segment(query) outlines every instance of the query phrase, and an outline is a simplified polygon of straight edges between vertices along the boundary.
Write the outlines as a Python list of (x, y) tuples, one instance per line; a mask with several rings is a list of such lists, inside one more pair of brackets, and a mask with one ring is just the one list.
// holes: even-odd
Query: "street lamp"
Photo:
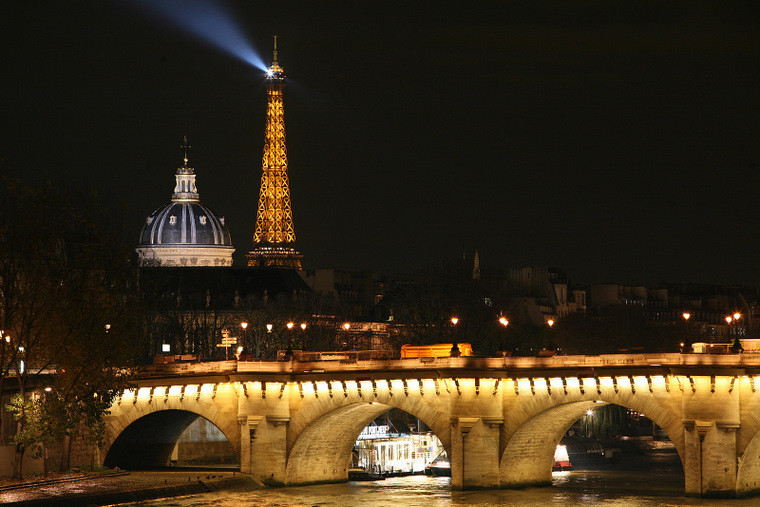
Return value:
[[(731, 351), (736, 353), (744, 351), (743, 350), (739, 337), (738, 321), (743, 316), (738, 312), (733, 313), (734, 334), (734, 341), (731, 346)], [(730, 331), (730, 325), (729, 328)]]
[(268, 333), (271, 333), (273, 328), (273, 325), (271, 324), (266, 324), (266, 328)]
[[(498, 320), (499, 324), (503, 326), (506, 330), (506, 328), (509, 324), (509, 322), (507, 318), (503, 316), (500, 316)], [(504, 347), (504, 351), (501, 352), (502, 356), (503, 356), (507, 355), (506, 348), (506, 340), (505, 338), (503, 343)]]
[(247, 342), (247, 328), (249, 324), (245, 321), (240, 323), (240, 325), (244, 332), (243, 347), (245, 347), (248, 345)]
[(548, 337), (549, 338), (548, 349), (551, 350), (553, 349), (552, 338), (552, 329), (555, 322), (552, 318), (547, 321), (547, 325), (549, 326), (549, 330)]
[(303, 350), (305, 347), (305, 333), (307, 326), (307, 324), (306, 323), (302, 323), (301, 322), (300, 327), (302, 331), (301, 340), (301, 349)]
[(347, 322), (343, 324), (343, 328), (346, 332), (347, 331), (351, 328), (350, 323)]
[(451, 322), (454, 328), (453, 335), (454, 333), (453, 339), (453, 343), (450, 352), (450, 357), (459, 357), (461, 354), (458, 345), (456, 336), (456, 332), (455, 328), (459, 321), (459, 317), (452, 317)]
[(681, 353), (684, 353), (686, 344), (685, 342), (689, 342), (689, 319), (691, 318), (691, 314), (688, 312), (683, 312), (682, 315), (683, 318), (685, 323), (685, 341), (680, 344), (680, 349)]
[(589, 435), (589, 426), (590, 418), (594, 416), (594, 412), (591, 410), (587, 410), (586, 413), (585, 424), (586, 422), (586, 437), (590, 436)]
[(293, 357), (292, 341), (292, 337), (291, 332), (294, 326), (294, 324), (291, 320), (291, 322), (286, 323), (286, 327), (288, 330), (287, 336), (288, 338), (288, 346), (285, 354), (291, 358)]

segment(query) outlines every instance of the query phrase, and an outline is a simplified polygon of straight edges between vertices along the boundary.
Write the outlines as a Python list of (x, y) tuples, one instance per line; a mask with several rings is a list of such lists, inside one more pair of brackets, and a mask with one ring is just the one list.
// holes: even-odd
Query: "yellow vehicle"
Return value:
[[(406, 344), (401, 347), (401, 358), (441, 357), (449, 357), (453, 343), (441, 343), (430, 345), (416, 345)], [(471, 344), (467, 343), (457, 343), (461, 356), (472, 356), (473, 352)]]

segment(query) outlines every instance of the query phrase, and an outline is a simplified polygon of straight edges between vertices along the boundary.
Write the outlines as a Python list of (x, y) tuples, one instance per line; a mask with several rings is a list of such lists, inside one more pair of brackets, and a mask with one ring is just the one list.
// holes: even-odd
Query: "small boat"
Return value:
[(572, 465), (570, 461), (566, 445), (557, 445), (555, 452), (553, 466), (551, 471), (563, 471), (572, 470)]
[(451, 476), (451, 469), (449, 461), (440, 461), (438, 462), (433, 462), (426, 466), (425, 471), (425, 475), (440, 476)]
[(348, 480), (353, 481), (369, 481), (384, 480), (385, 476), (381, 473), (371, 472), (366, 470), (362, 468), (352, 468), (348, 470)]
[(439, 476), (446, 477), (444, 476), (451, 477), (451, 464), (445, 451), (441, 450), (437, 456), (425, 467), (425, 475)]

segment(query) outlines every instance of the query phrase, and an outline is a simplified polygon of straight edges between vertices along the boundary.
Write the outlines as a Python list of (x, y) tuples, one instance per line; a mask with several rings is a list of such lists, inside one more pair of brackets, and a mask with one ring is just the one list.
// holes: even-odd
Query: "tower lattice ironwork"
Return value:
[(266, 85), (268, 98), (267, 107), (265, 141), (262, 162), (262, 174), (252, 250), (247, 253), (248, 266), (257, 267), (283, 267), (300, 269), (302, 256), (295, 248), (296, 237), (294, 230), (289, 184), (287, 154), (285, 138), (284, 109), (283, 98), (285, 87), (285, 73), (278, 61), (277, 40), (275, 35), (274, 42), (273, 61), (267, 73)]

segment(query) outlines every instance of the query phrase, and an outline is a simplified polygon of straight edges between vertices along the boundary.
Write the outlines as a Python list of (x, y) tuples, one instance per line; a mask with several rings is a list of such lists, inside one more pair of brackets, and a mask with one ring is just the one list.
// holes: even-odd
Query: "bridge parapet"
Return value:
[(152, 365), (144, 368), (142, 377), (197, 375), (226, 375), (240, 373), (284, 374), (289, 375), (390, 371), (394, 372), (427, 370), (501, 372), (501, 376), (521, 373), (542, 372), (547, 374), (554, 370), (559, 374), (568, 373), (564, 370), (596, 368), (616, 368), (624, 375), (624, 370), (660, 369), (660, 374), (666, 375), (674, 368), (681, 374), (688, 373), (689, 369), (723, 368), (744, 369), (748, 375), (760, 374), (760, 354), (690, 354), (667, 353), (663, 354), (634, 354), (576, 355), (545, 357), (449, 357), (394, 359), (342, 359), (313, 361), (223, 361), (176, 363), (161, 365)]

